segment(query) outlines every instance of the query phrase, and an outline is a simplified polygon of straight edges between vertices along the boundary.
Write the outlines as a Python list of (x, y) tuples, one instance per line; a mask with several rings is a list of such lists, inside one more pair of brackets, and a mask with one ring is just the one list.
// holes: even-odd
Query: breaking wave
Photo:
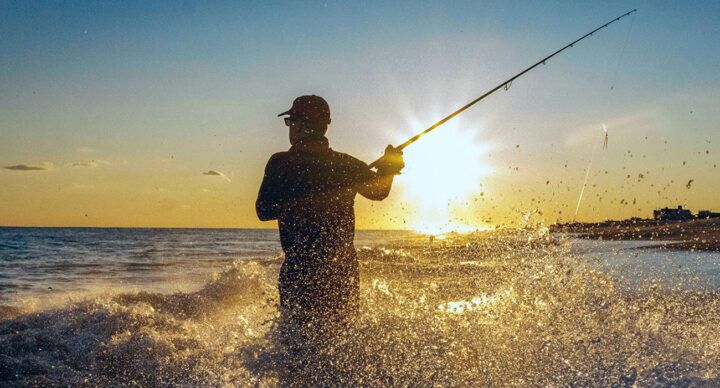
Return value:
[[(379, 248), (360, 248), (362, 306), (355, 330), (337, 338), (316, 359), (312, 375), (302, 382), (368, 385), (472, 385), (511, 386), (560, 385), (603, 386), (720, 384), (720, 333), (720, 305), (716, 291), (667, 290), (653, 287), (632, 292), (622, 291), (608, 275), (587, 265), (570, 251), (567, 244), (541, 231), (527, 230), (451, 236), (444, 240), (398, 242)], [(278, 260), (238, 261), (195, 292), (168, 294), (141, 292), (106, 293), (56, 307), (0, 309), (0, 383), (14, 385), (95, 385), (118, 384), (157, 385), (280, 385), (298, 383), (288, 359), (298, 356), (285, 352), (278, 339), (277, 286)]]

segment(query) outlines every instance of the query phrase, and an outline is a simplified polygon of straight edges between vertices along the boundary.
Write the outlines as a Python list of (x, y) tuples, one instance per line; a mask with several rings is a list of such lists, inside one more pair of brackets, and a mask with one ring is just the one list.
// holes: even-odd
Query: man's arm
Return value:
[(261, 221), (267, 221), (277, 219), (280, 214), (280, 206), (282, 202), (280, 182), (279, 181), (277, 157), (273, 155), (268, 162), (265, 171), (256, 202), (256, 211), (258, 216)]
[(358, 185), (357, 189), (360, 194), (364, 197), (371, 200), (378, 201), (385, 199), (390, 193), (394, 176), (393, 174), (386, 175), (382, 175), (379, 173), (368, 171), (370, 175), (368, 179)]
[(404, 167), (404, 162), (402, 156), (402, 152), (389, 145), (385, 150), (385, 154), (377, 165), (377, 172), (374, 172), (365, 166), (366, 172), (362, 174), (364, 176), (357, 188), (358, 192), (363, 196), (369, 199), (378, 201), (384, 199), (389, 195), (395, 175), (399, 174), (400, 170)]

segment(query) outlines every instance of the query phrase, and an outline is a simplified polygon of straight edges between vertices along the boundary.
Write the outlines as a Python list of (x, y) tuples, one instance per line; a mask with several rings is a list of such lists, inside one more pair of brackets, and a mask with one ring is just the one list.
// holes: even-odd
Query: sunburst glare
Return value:
[(415, 216), (410, 221), (411, 227), (420, 232), (432, 234), (446, 233), (451, 231), (464, 232), (488, 228), (483, 225), (478, 225), (468, 222), (469, 215), (465, 203), (472, 194), (484, 191), (480, 179), (492, 173), (492, 169), (483, 159), (490, 148), (489, 144), (477, 141), (478, 129), (461, 126), (460, 122), (454, 122), (437, 131), (430, 133), (405, 150), (406, 168), (398, 180), (398, 184), (411, 202), (417, 206), (418, 210)]

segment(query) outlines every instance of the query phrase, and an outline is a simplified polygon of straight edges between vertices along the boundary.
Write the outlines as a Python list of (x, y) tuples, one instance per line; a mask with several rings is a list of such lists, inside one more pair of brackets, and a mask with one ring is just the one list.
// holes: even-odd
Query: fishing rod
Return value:
[[(563, 47), (507, 80), (503, 82), (479, 97), (458, 109), (449, 115), (440, 120), (421, 132), (410, 138), (395, 148), (401, 150), (405, 148), (419, 139), (426, 134), (437, 128), (477, 103), (503, 87), (507, 90), (513, 81), (538, 66), (546, 63), (546, 61), (565, 50), (573, 46), (577, 43), (598, 31), (623, 18), (637, 11), (637, 9), (634, 9), (604, 24)], [(370, 164), (371, 168), (376, 166), (382, 158), (381, 158)]]

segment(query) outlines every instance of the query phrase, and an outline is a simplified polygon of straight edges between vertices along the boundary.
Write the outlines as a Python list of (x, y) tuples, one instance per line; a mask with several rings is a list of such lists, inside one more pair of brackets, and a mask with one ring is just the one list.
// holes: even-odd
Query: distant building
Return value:
[(685, 209), (681, 205), (676, 208), (664, 208), (657, 210), (653, 210), (653, 215), (655, 220), (688, 220), (693, 219), (693, 215), (690, 211)]
[(697, 218), (702, 219), (716, 218), (720, 218), (720, 213), (707, 210), (702, 210), (698, 212), (697, 217)]

